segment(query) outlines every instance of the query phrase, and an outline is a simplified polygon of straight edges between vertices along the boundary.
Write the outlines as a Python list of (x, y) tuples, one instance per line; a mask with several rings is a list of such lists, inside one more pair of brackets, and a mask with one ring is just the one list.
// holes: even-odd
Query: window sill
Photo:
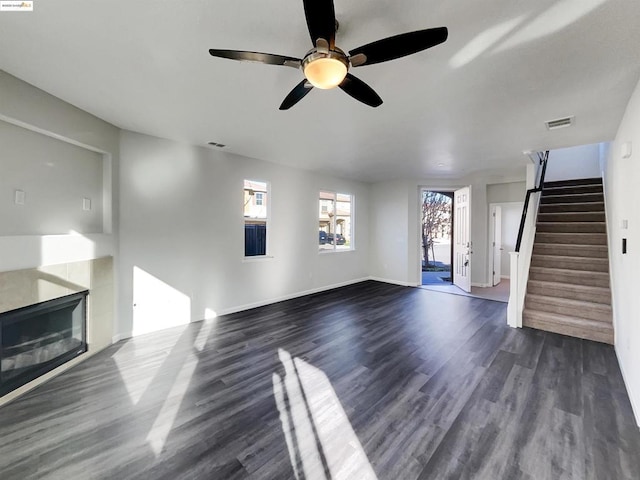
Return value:
[(341, 249), (339, 250), (319, 250), (318, 253), (320, 255), (330, 254), (339, 253), (349, 253), (357, 251), (354, 249)]
[(258, 255), (260, 256), (255, 256), (243, 257), (242, 262), (244, 263), (248, 263), (261, 262), (268, 261), (274, 259), (274, 256), (266, 255)]

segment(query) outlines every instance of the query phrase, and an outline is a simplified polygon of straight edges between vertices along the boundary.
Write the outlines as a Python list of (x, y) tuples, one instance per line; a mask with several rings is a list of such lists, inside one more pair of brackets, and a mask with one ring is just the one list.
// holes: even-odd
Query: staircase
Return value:
[(602, 180), (598, 178), (545, 183), (541, 197), (523, 315), (523, 326), (539, 329), (596, 341), (613, 344), (613, 334), (607, 241)]

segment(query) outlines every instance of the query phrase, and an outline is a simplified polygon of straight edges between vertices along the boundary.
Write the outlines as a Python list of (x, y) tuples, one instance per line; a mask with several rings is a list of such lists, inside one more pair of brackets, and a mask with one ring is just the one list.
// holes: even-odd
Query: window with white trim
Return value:
[(244, 225), (245, 247), (244, 253), (245, 257), (267, 256), (267, 236), (269, 216), (269, 185), (265, 182), (244, 179)]
[(352, 250), (354, 245), (353, 238), (353, 196), (349, 194), (345, 194), (323, 191), (319, 192), (319, 251), (337, 251)]

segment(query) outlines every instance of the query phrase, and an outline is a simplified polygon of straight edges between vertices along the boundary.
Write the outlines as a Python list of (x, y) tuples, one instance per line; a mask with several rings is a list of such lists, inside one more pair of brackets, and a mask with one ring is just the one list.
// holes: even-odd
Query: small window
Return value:
[(319, 195), (319, 247), (320, 251), (330, 251), (353, 250), (353, 195), (321, 191)]
[(249, 180), (244, 180), (244, 221), (245, 243), (245, 257), (265, 256), (267, 252), (268, 208), (268, 184), (264, 182)]

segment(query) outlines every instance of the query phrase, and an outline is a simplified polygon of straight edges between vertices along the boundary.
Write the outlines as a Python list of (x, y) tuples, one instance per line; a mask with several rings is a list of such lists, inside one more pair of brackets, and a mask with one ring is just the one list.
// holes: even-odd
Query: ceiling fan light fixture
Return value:
[(314, 87), (322, 89), (329, 89), (334, 88), (341, 84), (346, 76), (348, 71), (348, 65), (344, 58), (339, 55), (334, 55), (335, 52), (329, 52), (329, 55), (321, 54), (314, 54), (307, 57), (303, 64), (303, 71), (306, 78)]

